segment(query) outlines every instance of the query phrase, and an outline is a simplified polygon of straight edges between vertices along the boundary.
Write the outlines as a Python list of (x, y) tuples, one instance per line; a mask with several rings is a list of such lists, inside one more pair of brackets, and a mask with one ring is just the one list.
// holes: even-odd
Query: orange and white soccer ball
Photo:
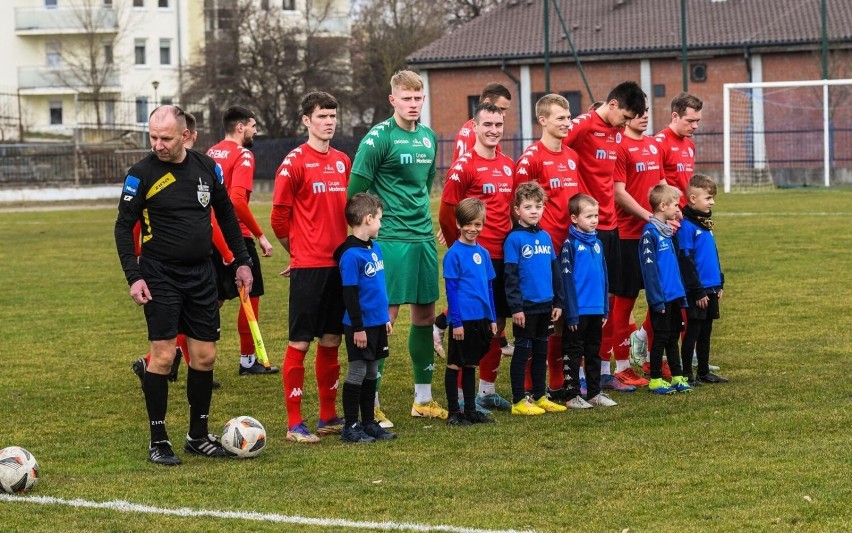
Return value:
[(221, 439), (222, 444), (225, 450), (234, 457), (242, 459), (256, 457), (262, 452), (266, 444), (266, 432), (264, 426), (257, 420), (249, 416), (238, 416), (227, 422), (223, 428)]

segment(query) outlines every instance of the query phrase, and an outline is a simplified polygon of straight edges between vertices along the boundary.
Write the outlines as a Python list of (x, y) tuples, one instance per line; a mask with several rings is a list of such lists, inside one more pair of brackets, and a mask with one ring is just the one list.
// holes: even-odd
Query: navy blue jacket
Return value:
[(602, 244), (595, 233), (584, 233), (572, 225), (569, 231), (569, 236), (563, 244), (561, 255), (561, 270), (566, 304), (564, 316), (565, 324), (570, 326), (579, 324), (579, 317), (585, 315), (608, 315), (608, 279)]
[(648, 223), (644, 228), (639, 245), (639, 260), (644, 282), (646, 297), (650, 309), (657, 312), (662, 311), (666, 303), (679, 300), (682, 307), (687, 307), (684, 288), (680, 273), (676, 248), (672, 238), (663, 236), (660, 232), (652, 223)]

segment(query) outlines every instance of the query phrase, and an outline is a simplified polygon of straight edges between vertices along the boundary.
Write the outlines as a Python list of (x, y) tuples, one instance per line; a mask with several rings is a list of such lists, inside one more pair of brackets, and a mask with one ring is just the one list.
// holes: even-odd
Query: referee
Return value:
[[(152, 357), (143, 378), (143, 387), (150, 428), (149, 460), (158, 465), (178, 465), (181, 461), (173, 452), (165, 427), (168, 395), (168, 376), (174, 356), (177, 333), (186, 334), (190, 360), (187, 381), (187, 397), (190, 408), (190, 421), (184, 449), (188, 453), (209, 457), (224, 457), (226, 453), (215, 435), (208, 434), (208, 418), (212, 394), (213, 370), (220, 325), (217, 288), (214, 267), (210, 258), (212, 243), (211, 208), (235, 257), (237, 286), (252, 286), (251, 263), (233, 208), (223, 184), (221, 171), (212, 159), (185, 147), (190, 137), (184, 112), (178, 106), (164, 105), (154, 110), (149, 119), (149, 136), (152, 152), (129, 170), (121, 194), (115, 228), (115, 239), (120, 261), (130, 288), (130, 296), (139, 305), (144, 306)], [(137, 261), (133, 239), (133, 227), (140, 219), (142, 223), (142, 254)]]

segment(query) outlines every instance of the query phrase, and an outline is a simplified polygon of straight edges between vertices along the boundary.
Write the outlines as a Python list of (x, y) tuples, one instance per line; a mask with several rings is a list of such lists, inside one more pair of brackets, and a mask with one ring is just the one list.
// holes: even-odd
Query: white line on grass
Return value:
[(428, 532), (435, 531), (453, 533), (534, 533), (530, 531), (481, 529), (446, 525), (434, 525), (400, 522), (371, 522), (340, 519), (324, 519), (266, 513), (231, 511), (199, 510), (187, 508), (172, 509), (136, 504), (120, 500), (98, 502), (79, 499), (68, 500), (59, 498), (40, 496), (18, 496), (0, 493), (0, 501), (46, 505), (61, 505), (80, 508), (107, 509), (125, 513), (142, 513), (158, 515), (185, 517), (205, 517), (318, 526), (391, 531), (407, 531)]
[(731, 211), (729, 212), (717, 212), (713, 214), (714, 217), (739, 216), (744, 216), (748, 217), (755, 216), (767, 217), (788, 216), (792, 217), (799, 216), (825, 216), (829, 217), (840, 216), (852, 216), (852, 212), (808, 212), (804, 211), (800, 212), (743, 212)]

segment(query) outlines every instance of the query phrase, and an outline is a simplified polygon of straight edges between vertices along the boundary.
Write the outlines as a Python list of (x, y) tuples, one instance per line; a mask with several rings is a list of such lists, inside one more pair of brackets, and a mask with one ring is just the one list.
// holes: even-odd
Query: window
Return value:
[(111, 125), (115, 125), (116, 121), (116, 100), (105, 100), (105, 120), (106, 124)]
[(133, 0), (133, 7), (136, 8), (144, 8), (144, 0)]
[(171, 97), (162, 97), (161, 99), (160, 97), (159, 105), (172, 105), (173, 103), (173, 98)]
[(114, 60), (113, 49), (113, 44), (110, 42), (103, 42), (103, 52), (104, 60), (105, 64), (113, 64)]
[(136, 122), (141, 123), (148, 123), (148, 99), (146, 96), (136, 97)]
[(295, 0), (282, 0), (282, 9), (286, 11), (294, 11), (296, 8), (295, 4)]
[[(582, 95), (580, 91), (562, 91), (557, 94), (559, 94), (568, 100), (570, 113), (572, 118), (587, 112), (587, 109), (582, 107)], [(538, 100), (547, 93), (541, 92), (536, 92), (532, 94), (532, 107), (531, 105), (532, 115), (531, 120), (533, 124), (538, 124), (538, 119), (535, 110), (535, 106)]]
[(112, 8), (113, 6), (113, 0), (103, 0), (103, 7), (106, 8)]
[(145, 39), (136, 39), (134, 49), (135, 65), (146, 65), (146, 43)]
[(475, 112), (476, 108), (479, 104), (480, 95), (469, 95), (467, 98), (468, 117), (473, 117)]
[(63, 123), (62, 108), (62, 101), (49, 101), (49, 115), (51, 125), (60, 125)]
[(269, 0), (261, 0), (261, 9), (265, 11), (268, 11), (270, 6), (269, 4)]
[(61, 44), (58, 42), (45, 42), (46, 56), (46, 63), (48, 67), (53, 68), (57, 68), (61, 66)]
[(158, 0), (158, 7), (161, 8), (169, 8), (169, 0)]
[(160, 53), (160, 65), (171, 65), (171, 39), (161, 39), (159, 47)]
[(58, 0), (44, 0), (44, 2), (45, 8), (52, 9), (57, 8), (58, 6)]

